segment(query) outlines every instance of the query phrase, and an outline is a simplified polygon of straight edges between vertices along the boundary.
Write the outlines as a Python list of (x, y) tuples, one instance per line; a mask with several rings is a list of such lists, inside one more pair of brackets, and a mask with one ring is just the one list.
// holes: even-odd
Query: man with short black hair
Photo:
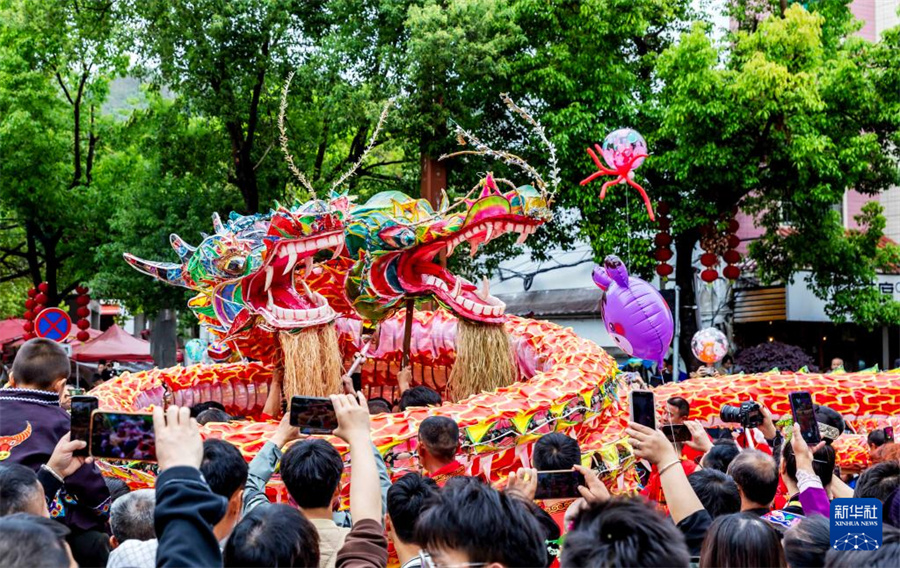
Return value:
[(690, 412), (690, 403), (682, 397), (671, 397), (666, 401), (668, 423), (673, 424), (683, 424), (688, 419)]
[(244, 487), (248, 477), (248, 466), (239, 450), (232, 444), (220, 439), (211, 438), (204, 441), (203, 446), (203, 460), (200, 466), (200, 470), (213, 493), (221, 496), (228, 500), (228, 506), (225, 516), (214, 526), (214, 532), (219, 543), (224, 543), (241, 517)]
[(438, 392), (424, 385), (419, 385), (404, 391), (401, 395), (399, 407), (402, 412), (411, 407), (421, 407), (440, 406), (443, 400)]
[(20, 464), (0, 462), (0, 517), (18, 513), (26, 513), (49, 518), (43, 487), (38, 481), (37, 477), (33, 470)]
[(455, 421), (448, 417), (442, 416), (431, 416), (421, 422), (418, 432), (418, 455), (419, 463), (425, 471), (439, 486), (443, 486), (450, 478), (465, 475), (465, 467), (456, 460), (460, 433), (459, 428)]
[(426, 506), (427, 502), (437, 494), (438, 489), (434, 480), (424, 477), (417, 473), (408, 473), (393, 483), (387, 494), (387, 504), (388, 514), (385, 520), (386, 529), (394, 545), (402, 568), (421, 568), (420, 556), (421, 546), (415, 539), (414, 534), (415, 525), (417, 520)]
[(494, 489), (475, 478), (455, 477), (438, 493), (415, 524), (414, 539), (432, 558), (437, 566), (496, 565), (513, 567), (545, 566), (547, 559), (545, 533), (532, 513), (520, 498)]
[(725, 473), (733, 460), (740, 452), (740, 448), (734, 440), (729, 438), (725, 438), (714, 441), (712, 448), (708, 452), (704, 454), (700, 462), (701, 466), (706, 469), (715, 469)]
[[(69, 441), (68, 434), (71, 428), (70, 416), (60, 406), (60, 397), (65, 388), (70, 369), (68, 356), (59, 344), (50, 340), (37, 338), (28, 341), (20, 348), (14, 361), (8, 388), (0, 389), (0, 437), (7, 439), (6, 449), (0, 452), (0, 461), (21, 464), (34, 470), (44, 489), (49, 509), (55, 520), (65, 523), (71, 530), (68, 539), (77, 562), (82, 565), (105, 565), (108, 555), (108, 537), (105, 533), (110, 498), (108, 489), (96, 465), (85, 462), (83, 457), (73, 458), (73, 451), (85, 447), (83, 442)], [(51, 460), (59, 446), (60, 452), (56, 455), (64, 461)]]
[(869, 452), (870, 463), (871, 462), (875, 452), (879, 448), (888, 442), (886, 436), (884, 429), (876, 429), (868, 433), (867, 438), (867, 445)]
[(768, 512), (778, 489), (778, 473), (772, 456), (756, 450), (744, 450), (731, 463), (727, 472), (736, 482), (741, 498), (741, 511), (761, 516)]
[(47, 518), (23, 513), (17, 513), (0, 518), (0, 566), (7, 568), (32, 568), (38, 566), (78, 566), (72, 557), (70, 548), (65, 539), (70, 530), (63, 525)]
[(566, 534), (560, 562), (561, 567), (604, 566), (648, 566), (687, 567), (690, 563), (690, 554), (683, 536), (673, 522), (662, 515), (649, 503), (635, 498), (617, 498), (604, 502), (596, 503), (579, 514), (572, 529)]
[(231, 416), (226, 412), (217, 408), (210, 408), (200, 412), (197, 416), (196, 419), (199, 425), (204, 425), (210, 423), (226, 423), (231, 420)]
[(543, 436), (535, 443), (532, 456), (532, 465), (539, 471), (567, 470), (581, 463), (581, 451), (577, 440), (559, 432), (553, 432)]
[(736, 483), (731, 477), (720, 471), (713, 469), (701, 469), (688, 476), (689, 483), (706, 510), (713, 519), (720, 516), (739, 512), (741, 507), (741, 497)]

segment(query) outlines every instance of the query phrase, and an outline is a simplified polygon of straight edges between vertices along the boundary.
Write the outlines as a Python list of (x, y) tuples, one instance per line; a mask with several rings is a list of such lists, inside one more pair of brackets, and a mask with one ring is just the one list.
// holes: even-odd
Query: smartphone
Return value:
[(809, 392), (805, 391), (799, 391), (788, 394), (794, 422), (799, 425), (802, 436), (809, 446), (821, 442), (821, 436), (814, 412), (814, 407), (812, 398)]
[(779, 510), (773, 510), (761, 516), (761, 519), (767, 522), (781, 534), (790, 528), (800, 523), (805, 517), (801, 515), (798, 515)]
[(94, 411), (91, 423), (91, 441), (90, 448), (92, 456), (107, 459), (152, 462), (156, 461), (155, 447), (155, 436), (152, 415), (147, 413), (125, 413)]
[(640, 390), (634, 390), (629, 392), (629, 404), (631, 421), (645, 426), (652, 429), (656, 429), (656, 415), (654, 394), (652, 391)]
[(683, 424), (668, 424), (660, 426), (660, 431), (665, 435), (668, 440), (675, 442), (686, 442), (692, 440), (692, 435), (688, 427)]
[(98, 409), (99, 403), (98, 398), (93, 396), (73, 396), (71, 399), (71, 430), (70, 439), (73, 441), (80, 440), (86, 443), (85, 448), (72, 452), (76, 456), (89, 456), (91, 418), (93, 411)]
[(577, 487), (585, 484), (584, 476), (579, 472), (572, 470), (553, 470), (551, 471), (539, 471), (537, 474), (537, 489), (535, 495), (535, 499), (567, 499), (580, 497)]
[(891, 426), (886, 426), (884, 427), (885, 441), (887, 443), (893, 443), (894, 441), (894, 436), (893, 427)]
[(329, 434), (338, 427), (336, 415), (330, 398), (293, 396), (291, 400), (290, 413), (290, 424), (300, 429), (301, 433), (308, 434)]

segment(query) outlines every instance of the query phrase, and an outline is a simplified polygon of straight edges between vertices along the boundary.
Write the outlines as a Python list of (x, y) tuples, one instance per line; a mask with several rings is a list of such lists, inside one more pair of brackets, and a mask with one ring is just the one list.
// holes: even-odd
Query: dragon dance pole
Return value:
[(403, 351), (401, 363), (401, 370), (409, 366), (410, 358), (411, 340), (415, 303), (415, 299), (407, 299), (406, 304), (405, 330), (404, 335)]

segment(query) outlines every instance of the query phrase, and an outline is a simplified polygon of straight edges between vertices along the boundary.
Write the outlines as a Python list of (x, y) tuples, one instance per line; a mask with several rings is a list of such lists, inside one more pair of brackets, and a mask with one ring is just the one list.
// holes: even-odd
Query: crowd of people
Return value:
[[(158, 475), (154, 489), (131, 491), (119, 480), (104, 478), (92, 458), (84, 455), (85, 442), (69, 440), (69, 416), (58, 404), (68, 373), (68, 359), (56, 343), (38, 339), (25, 343), (14, 362), (9, 386), (0, 392), (0, 567), (96, 566), (144, 568), (154, 566), (245, 566), (386, 567), (392, 551), (401, 567), (530, 566), (871, 567), (900, 566), (900, 454), (882, 430), (868, 435), (873, 465), (853, 479), (835, 472), (836, 453), (827, 441), (809, 448), (796, 426), (782, 434), (763, 406), (764, 423), (741, 436), (717, 439), (690, 417), (690, 403), (677, 397), (666, 401), (667, 423), (687, 425), (692, 440), (673, 443), (662, 431), (631, 422), (626, 432), (642, 473), (640, 495), (612, 496), (596, 471), (583, 466), (579, 442), (559, 432), (536, 440), (529, 465), (516, 470), (499, 488), (468, 472), (459, 458), (460, 428), (450, 417), (430, 416), (418, 425), (417, 454), (420, 471), (390, 475), (370, 435), (370, 403), (359, 393), (332, 395), (338, 426), (334, 434), (348, 445), (350, 469), (330, 442), (301, 435), (285, 416), (248, 465), (238, 448), (220, 439), (203, 440), (190, 408), (155, 407), (153, 417)], [(883, 502), (883, 544), (876, 550), (837, 551), (829, 545), (829, 502), (839, 497), (871, 497)], [(576, 498), (536, 499), (539, 471), (573, 470), (584, 476)], [(270, 503), (265, 486), (277, 470), (290, 496), (290, 504)], [(816, 419), (844, 429), (840, 415), (822, 406)], [(349, 511), (338, 511), (339, 494), (349, 468)]]

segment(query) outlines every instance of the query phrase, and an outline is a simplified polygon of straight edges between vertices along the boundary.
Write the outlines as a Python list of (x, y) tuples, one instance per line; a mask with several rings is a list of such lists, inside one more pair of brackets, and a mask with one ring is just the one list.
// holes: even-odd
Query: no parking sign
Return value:
[(46, 308), (39, 313), (35, 320), (34, 329), (35, 334), (39, 337), (61, 342), (67, 338), (71, 330), (71, 319), (65, 311), (59, 308)]

